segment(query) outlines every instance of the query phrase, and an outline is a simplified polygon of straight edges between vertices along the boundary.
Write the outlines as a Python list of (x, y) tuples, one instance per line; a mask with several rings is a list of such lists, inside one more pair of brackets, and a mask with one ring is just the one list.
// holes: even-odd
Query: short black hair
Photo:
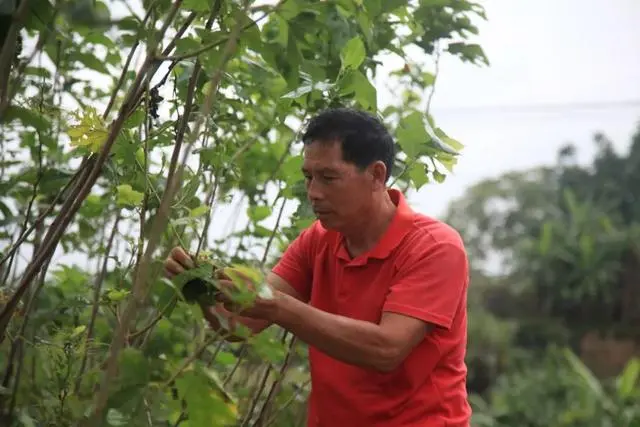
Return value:
[(313, 142), (340, 142), (344, 161), (354, 164), (362, 170), (377, 161), (382, 161), (387, 169), (386, 180), (390, 178), (395, 156), (395, 145), (392, 137), (382, 121), (370, 113), (350, 108), (341, 107), (339, 108), (332, 108), (324, 110), (310, 120), (302, 137), (303, 144), (307, 145)]

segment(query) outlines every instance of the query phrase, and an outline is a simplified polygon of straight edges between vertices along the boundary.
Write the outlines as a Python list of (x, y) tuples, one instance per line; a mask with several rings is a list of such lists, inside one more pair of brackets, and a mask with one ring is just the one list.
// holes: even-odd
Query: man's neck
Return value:
[(363, 219), (358, 227), (351, 228), (348, 233), (343, 233), (348, 251), (352, 257), (356, 257), (361, 254), (368, 251), (373, 248), (384, 234), (392, 220), (396, 211), (396, 207), (386, 191), (375, 204), (363, 214)]

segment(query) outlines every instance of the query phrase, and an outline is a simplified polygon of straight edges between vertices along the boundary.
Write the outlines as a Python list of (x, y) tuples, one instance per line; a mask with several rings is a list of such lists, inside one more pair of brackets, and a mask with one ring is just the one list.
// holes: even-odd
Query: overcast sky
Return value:
[(489, 21), (479, 22), (480, 34), (477, 40), (483, 47), (491, 62), (490, 67), (479, 68), (452, 58), (443, 58), (432, 111), (439, 126), (466, 145), (454, 175), (442, 184), (428, 185), (410, 198), (416, 208), (427, 214), (440, 215), (452, 199), (463, 193), (464, 189), (480, 179), (507, 171), (554, 161), (557, 148), (571, 141), (579, 148), (580, 159), (588, 159), (593, 152), (592, 136), (595, 131), (603, 131), (622, 149), (626, 149), (631, 135), (640, 117), (640, 0), (614, 0), (608, 1), (582, 0), (480, 0), (486, 9)]

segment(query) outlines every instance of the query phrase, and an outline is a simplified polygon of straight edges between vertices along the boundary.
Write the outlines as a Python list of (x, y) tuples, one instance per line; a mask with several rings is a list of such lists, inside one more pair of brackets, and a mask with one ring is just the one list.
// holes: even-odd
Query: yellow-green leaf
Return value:
[(189, 216), (193, 218), (194, 218), (206, 215), (209, 211), (209, 207), (206, 205), (201, 205), (197, 207), (190, 210)]
[(135, 190), (128, 184), (123, 184), (118, 186), (117, 187), (117, 204), (120, 206), (136, 207), (142, 204), (144, 194)]

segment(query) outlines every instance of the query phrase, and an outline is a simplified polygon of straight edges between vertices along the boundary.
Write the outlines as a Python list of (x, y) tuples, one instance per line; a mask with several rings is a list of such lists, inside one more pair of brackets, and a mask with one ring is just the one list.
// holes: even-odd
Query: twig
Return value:
[(277, 418), (278, 414), (282, 412), (285, 409), (305, 390), (306, 386), (310, 383), (310, 379), (307, 379), (303, 384), (299, 386), (299, 388), (286, 402), (279, 407), (264, 425), (263, 427), (269, 427)]
[(15, 338), (19, 340), (19, 351), (18, 364), (14, 381), (8, 415), (11, 417), (15, 408), (18, 390), (24, 363), (24, 346), (25, 342), (24, 338), (27, 326), (30, 319), (31, 312), (40, 292), (44, 285), (46, 274), (51, 258), (49, 258), (45, 266), (40, 274), (39, 284), (32, 294), (25, 309), (25, 316), (18, 336)]
[(101, 268), (95, 279), (94, 286), (94, 291), (91, 316), (88, 325), (84, 343), (84, 350), (82, 359), (74, 387), (75, 392), (78, 392), (83, 374), (85, 370), (89, 351), (90, 343), (93, 336), (93, 332), (100, 304), (100, 297), (103, 283), (106, 277), (108, 262), (114, 241), (118, 231), (118, 225), (121, 218), (119, 213), (117, 213), (112, 228), (109, 235)]
[[(102, 117), (106, 119), (115, 101), (118, 92), (124, 82), (127, 71), (132, 60), (134, 54), (140, 42), (140, 36), (141, 32), (139, 31), (136, 39), (128, 55), (124, 65), (118, 81), (115, 88), (113, 89), (112, 94), (106, 107)], [(155, 0), (148, 6), (148, 10), (142, 21), (140, 26), (144, 27), (151, 15), (151, 13), (154, 9), (157, 0)]]
[(255, 424), (256, 427), (260, 426), (265, 418), (268, 410), (272, 402), (273, 397), (277, 392), (284, 379), (286, 372), (290, 365), (291, 357), (294, 352), (294, 347), (296, 343), (296, 337), (293, 335), (289, 343), (287, 354), (283, 363), (281, 367), (277, 378), (273, 382), (268, 393), (265, 401), (262, 407)]
[(200, 357), (209, 345), (219, 338), (219, 332), (218, 331), (210, 336), (187, 358), (183, 362), (180, 366), (171, 376), (166, 382), (165, 380), (163, 387), (168, 387), (175, 382), (175, 381), (185, 369), (187, 369), (191, 363), (195, 361), (199, 357)]
[(46, 210), (41, 214), (38, 217), (28, 229), (20, 233), (19, 237), (6, 254), (0, 260), (0, 266), (4, 264), (13, 254), (37, 227), (41, 225), (48, 215), (51, 213), (55, 206), (62, 196), (76, 180), (79, 175), (84, 171), (83, 167), (81, 166), (60, 191), (56, 195)]

